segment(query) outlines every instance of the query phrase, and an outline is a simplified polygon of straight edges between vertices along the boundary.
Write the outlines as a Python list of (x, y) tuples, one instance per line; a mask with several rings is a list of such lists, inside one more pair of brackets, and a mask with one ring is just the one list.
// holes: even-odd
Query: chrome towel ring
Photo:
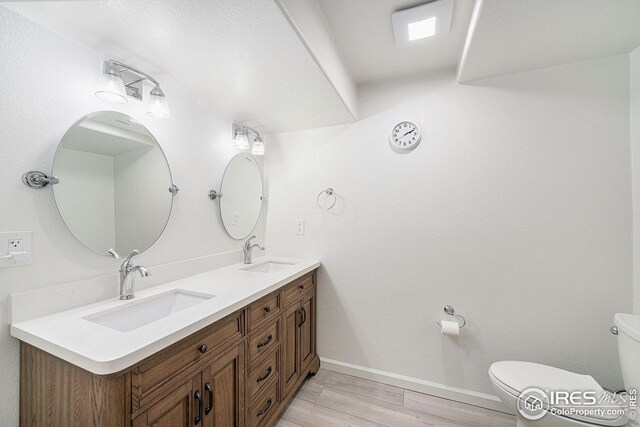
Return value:
[[(318, 194), (316, 202), (321, 209), (328, 210), (332, 209), (335, 205), (337, 201), (337, 198), (333, 189), (332, 188), (328, 188), (322, 191)], [(324, 193), (325, 197), (323, 199), (325, 203), (321, 203), (321, 197)]]

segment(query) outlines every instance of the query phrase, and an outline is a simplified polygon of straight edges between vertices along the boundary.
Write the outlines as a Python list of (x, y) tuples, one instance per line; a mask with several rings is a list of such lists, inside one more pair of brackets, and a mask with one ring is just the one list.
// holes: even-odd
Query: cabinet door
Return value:
[(299, 327), (301, 319), (300, 303), (289, 306), (285, 311), (283, 317), (283, 324), (281, 348), (282, 354), (282, 373), (284, 394), (287, 395), (294, 384), (299, 377), (300, 373), (299, 345), (300, 341)]
[(202, 371), (203, 381), (204, 427), (228, 427), (244, 425), (245, 379), (245, 346), (243, 342), (226, 353), (215, 358), (214, 362)]
[(315, 302), (315, 295), (312, 293), (302, 298), (301, 309), (300, 342), (300, 362), (301, 368), (300, 372), (304, 373), (313, 359), (315, 354), (315, 318), (316, 320), (315, 311), (316, 307)]
[(201, 421), (197, 419), (199, 409), (198, 405), (201, 405), (200, 394), (201, 375), (199, 374), (168, 394), (150, 408), (135, 419), (132, 423), (133, 427), (192, 427)]

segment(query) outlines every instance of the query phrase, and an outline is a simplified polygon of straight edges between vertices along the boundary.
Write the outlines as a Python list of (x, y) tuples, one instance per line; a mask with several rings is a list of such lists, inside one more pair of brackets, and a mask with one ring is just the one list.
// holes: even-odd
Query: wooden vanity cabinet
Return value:
[(203, 370), (202, 377), (202, 383), (203, 427), (244, 426), (245, 408), (245, 347), (242, 343), (217, 359)]
[(284, 326), (283, 335), (283, 392), (286, 397), (297, 389), (308, 373), (311, 364), (316, 356), (315, 344), (316, 340), (315, 332), (316, 326), (316, 296), (315, 275), (307, 275), (286, 286), (283, 292), (285, 296), (285, 308), (282, 322)]
[(132, 423), (133, 427), (188, 427), (201, 425), (205, 427), (238, 426), (243, 425), (244, 410), (242, 405), (244, 393), (244, 345), (240, 344), (218, 357), (194, 377), (169, 393), (135, 418)]
[(319, 359), (316, 353), (316, 272), (312, 271), (264, 297), (147, 358), (121, 373), (104, 376), (95, 375), (25, 343), (21, 343), (20, 425), (34, 427), (52, 426), (195, 427), (267, 427), (273, 425), (309, 373), (315, 373), (319, 368)]
[(299, 351), (300, 355), (301, 371), (305, 376), (311, 363), (316, 355), (316, 301), (315, 293), (309, 293), (301, 299), (301, 307), (303, 318), (300, 327), (300, 347)]
[(194, 425), (198, 410), (195, 406), (195, 398), (201, 389), (202, 377), (200, 373), (192, 379), (188, 380), (176, 389), (165, 396), (135, 419), (132, 424), (135, 427), (157, 426), (158, 427), (190, 427)]

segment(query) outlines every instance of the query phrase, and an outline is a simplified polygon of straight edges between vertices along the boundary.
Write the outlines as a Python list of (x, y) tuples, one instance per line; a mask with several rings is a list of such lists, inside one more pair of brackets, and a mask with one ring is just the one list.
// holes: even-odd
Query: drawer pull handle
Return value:
[(271, 310), (270, 306), (265, 306), (263, 309), (265, 313), (269, 313)]
[(272, 341), (273, 337), (272, 335), (269, 335), (267, 339), (264, 342), (257, 344), (257, 347), (258, 349), (263, 347), (267, 345)]
[(208, 349), (208, 346), (206, 344), (202, 344), (202, 345), (198, 347), (198, 351), (202, 354), (206, 353)]
[(272, 399), (270, 398), (269, 398), (265, 407), (260, 410), (256, 413), (256, 416), (260, 417), (268, 412), (270, 408), (272, 403)]
[(303, 285), (299, 285), (299, 289), (303, 290), (305, 286)]
[(265, 374), (257, 378), (257, 383), (259, 383), (265, 380), (271, 375), (272, 371), (272, 367), (270, 365)]
[(200, 391), (196, 391), (194, 397), (198, 404), (198, 412), (194, 420), (195, 425), (199, 424), (202, 418), (203, 405), (202, 398)]
[(205, 415), (207, 415), (212, 411), (213, 407), (213, 391), (211, 386), (209, 383), (205, 383), (205, 390), (207, 391), (208, 395), (208, 403), (206, 408), (205, 409)]

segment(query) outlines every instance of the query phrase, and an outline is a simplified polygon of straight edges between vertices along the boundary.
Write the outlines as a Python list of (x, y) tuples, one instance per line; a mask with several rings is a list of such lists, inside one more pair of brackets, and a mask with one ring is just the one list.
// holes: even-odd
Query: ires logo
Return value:
[[(623, 417), (627, 411), (630, 418), (635, 416), (635, 401), (627, 403), (626, 395), (621, 395), (591, 391), (544, 391), (538, 388), (528, 388), (519, 395), (517, 406), (519, 413), (528, 420), (538, 420), (550, 413), (561, 416), (606, 416)], [(630, 407), (629, 403), (633, 403), (634, 407), (625, 412), (625, 407)], [(629, 402), (632, 395), (635, 399), (635, 389), (629, 395)]]
[(545, 416), (548, 411), (550, 401), (548, 396), (543, 390), (536, 388), (530, 388), (523, 391), (519, 396), (517, 404), (518, 410), (523, 417), (529, 420), (538, 420)]

